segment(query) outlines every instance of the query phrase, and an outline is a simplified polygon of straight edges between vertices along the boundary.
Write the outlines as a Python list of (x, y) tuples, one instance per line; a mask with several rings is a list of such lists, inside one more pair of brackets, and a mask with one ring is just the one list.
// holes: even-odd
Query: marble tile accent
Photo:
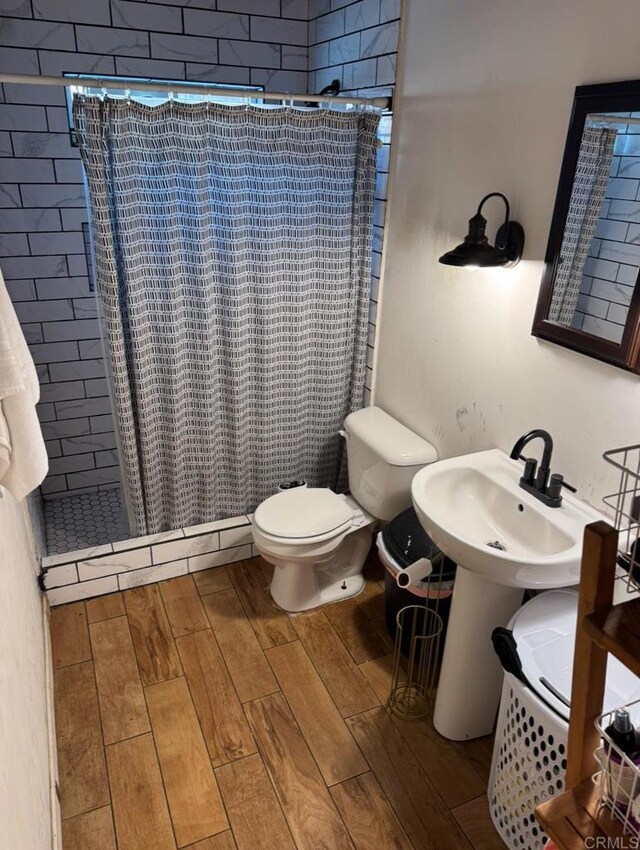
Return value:
[(0, 72), (8, 73), (39, 74), (38, 61), (38, 55), (36, 51), (31, 49), (14, 48), (4, 47), (0, 53)]
[[(104, 363), (100, 360), (76, 360), (69, 363), (49, 363), (49, 373), (52, 381), (71, 381), (82, 380), (85, 378), (98, 378), (104, 374)], [(61, 436), (75, 437), (77, 434), (66, 434)], [(90, 433), (88, 428), (80, 433), (86, 434)]]
[(293, 92), (305, 93), (306, 88), (307, 73), (301, 71), (270, 69), (251, 69), (251, 84), (262, 85), (267, 89), (272, 91)]
[(134, 57), (116, 57), (116, 73), (118, 76), (141, 77), (149, 77), (156, 76), (161, 79), (184, 79), (184, 63), (167, 60), (138, 58)]
[(73, 473), (95, 468), (95, 461), (92, 455), (80, 455), (54, 458), (49, 458), (49, 470), (51, 474), (62, 474)]
[(401, 10), (401, 0), (380, 0), (380, 22), (382, 23), (399, 19)]
[(177, 530), (162, 532), (156, 534), (119, 541), (114, 541), (112, 545), (114, 552), (128, 551), (135, 548), (149, 546), (153, 544), (176, 540), (184, 538), (186, 529), (177, 529)]
[[(83, 454), (115, 448), (116, 444), (115, 434), (111, 433), (83, 435), (66, 438), (61, 440), (62, 450), (65, 455), (72, 455)], [(64, 387), (69, 384), (63, 384)]]
[(76, 35), (78, 50), (90, 53), (100, 53), (146, 57), (150, 56), (149, 45), (149, 37), (147, 32), (131, 29), (117, 28), (113, 27), (107, 30), (102, 27), (82, 26), (76, 26)]
[(310, 20), (330, 11), (331, 7), (331, 0), (309, 0), (309, 18)]
[[(185, 33), (208, 36), (223, 39), (249, 39), (249, 18), (245, 15), (233, 13), (184, 8), (184, 21)], [(257, 37), (256, 40), (267, 40)], [(243, 65), (252, 63), (239, 63)]]
[[(50, 342), (70, 340), (95, 339), (100, 339), (100, 327), (97, 319), (80, 319), (78, 320), (51, 323), (53, 322), (48, 322), (43, 324), (44, 334), (45, 341)], [(36, 258), (32, 258), (31, 263), (34, 264)]]
[(57, 0), (33, 0), (33, 7), (34, 17), (54, 21), (69, 21), (75, 23), (92, 23), (106, 25), (110, 25), (109, 0), (92, 0), (88, 2), (84, 0), (65, 0), (61, 2)]
[(151, 548), (153, 561), (154, 564), (160, 564), (178, 559), (193, 557), (205, 553), (216, 551), (220, 548), (218, 532), (192, 537), (188, 537), (184, 539), (152, 546)]
[(343, 8), (332, 13), (319, 18), (316, 22), (315, 37), (315, 42), (321, 42), (340, 37), (345, 34), (345, 13)]
[(0, 181), (4, 182), (35, 183), (55, 182), (55, 176), (52, 164), (48, 160), (32, 159), (0, 159)]
[(266, 68), (280, 68), (280, 44), (274, 44), (247, 42), (232, 40), (220, 40), (219, 45), (219, 58), (221, 63), (232, 65), (251, 65)]
[(244, 85), (250, 83), (250, 69), (246, 67), (241, 67), (225, 65), (213, 65), (187, 62), (186, 69), (186, 80), (237, 85)]
[(78, 568), (79, 578), (81, 582), (110, 575), (118, 574), (125, 571), (134, 570), (152, 565), (151, 552), (149, 546), (122, 552), (114, 553), (97, 558), (85, 559), (78, 561)]
[(282, 65), (283, 69), (302, 70), (306, 71), (308, 64), (308, 51), (306, 46), (282, 45)]
[(73, 584), (79, 582), (77, 568), (75, 563), (72, 563), (51, 568), (46, 572), (46, 588), (49, 589)]
[(249, 518), (243, 515), (239, 517), (224, 519), (185, 528), (184, 532), (187, 537), (200, 534), (204, 534), (216, 531), (243, 526), (249, 524)]
[(269, 17), (251, 16), (251, 40), (303, 46), (307, 48), (307, 22), (298, 20), (291, 20)]
[(35, 284), (38, 300), (43, 301), (62, 298), (83, 298), (90, 295), (88, 277), (66, 277), (68, 278), (36, 279)]
[(334, 65), (356, 61), (361, 58), (360, 41), (361, 33), (355, 33), (334, 40), (330, 42), (329, 53), (330, 64)]
[(280, 5), (279, 0), (217, 0), (217, 9), (238, 13), (269, 15), (280, 16)]
[(3, 257), (29, 254), (29, 243), (25, 234), (0, 234), (0, 256)]
[(638, 266), (640, 266), (640, 244), (628, 243), (605, 240), (602, 243), (599, 254), (600, 259)]
[[(309, 17), (309, 0), (282, 0), (281, 9), (283, 18), (296, 18), (302, 20), (307, 21)], [(259, 14), (269, 14), (265, 11), (261, 10)], [(260, 4), (264, 7), (268, 4)], [(279, 13), (275, 12), (276, 16)]]
[(217, 63), (217, 43), (215, 39), (202, 37), (155, 33), (151, 33), (150, 39), (151, 47), (151, 54), (153, 58), (180, 60), (190, 60), (197, 63), (208, 63), (213, 65)]
[(92, 580), (47, 591), (47, 595), (49, 602), (52, 606), (63, 604), (115, 592), (119, 589), (118, 581), (118, 577), (114, 575), (104, 578)]
[(114, 26), (145, 30), (169, 32), (182, 32), (182, 18), (180, 9), (152, 3), (128, 2), (124, 0), (111, 0), (111, 6)]
[(74, 342), (66, 342), (64, 343), (48, 343), (30, 346), (30, 352), (36, 364), (60, 362), (71, 360), (77, 358), (78, 350), (78, 344)]
[(19, 157), (76, 158), (79, 154), (77, 150), (70, 147), (68, 135), (51, 133), (32, 133), (17, 132), (12, 134), (15, 156)]
[(0, 130), (37, 131), (46, 131), (48, 127), (45, 108), (38, 106), (34, 106), (6, 104), (0, 104)]
[(107, 485), (120, 482), (120, 471), (119, 467), (110, 467), (102, 469), (95, 469), (88, 472), (80, 472), (72, 473), (67, 476), (67, 480), (70, 490), (79, 489), (99, 485)]
[[(20, 206), (21, 202), (19, 195), (19, 186), (6, 185), (0, 185), (0, 208), (16, 208)], [(8, 148), (3, 148), (3, 139), (9, 137), (9, 133), (2, 132), (0, 135), (0, 157), (10, 156), (11, 152), (10, 141)]]
[(110, 543), (99, 546), (86, 548), (80, 550), (67, 552), (53, 555), (48, 555), (42, 558), (42, 564), (43, 568), (48, 568), (60, 564), (75, 562), (80, 558), (88, 559), (112, 553), (112, 545)]
[(345, 8), (345, 32), (347, 33), (362, 30), (377, 25), (380, 20), (380, 0), (361, 0)]
[[(115, 71), (114, 59), (110, 56), (103, 56), (92, 54), (73, 53), (61, 51), (39, 50), (41, 74), (58, 76), (64, 73), (70, 72), (113, 75)], [(77, 150), (68, 145), (72, 151)]]
[(118, 577), (118, 583), (121, 590), (139, 586), (164, 580), (187, 574), (188, 570), (188, 561), (184, 559), (156, 566), (121, 574)]
[[(65, 601), (110, 592), (117, 575), (119, 587), (123, 589), (209, 568), (253, 557), (256, 551), (251, 543), (249, 517), (241, 516), (193, 527), (194, 531), (203, 530), (207, 532), (187, 539), (183, 537), (185, 530), (181, 529), (131, 540), (124, 540), (107, 545), (43, 558), (43, 569), (47, 570), (46, 583), (51, 604), (61, 604)], [(219, 533), (227, 535), (224, 540), (232, 547), (221, 550), (205, 551), (217, 544)], [(152, 564), (149, 547), (170, 559)], [(64, 594), (58, 593), (65, 581), (64, 589), (74, 587), (80, 590)], [(70, 502), (74, 496), (59, 501)], [(84, 588), (89, 588), (91, 592), (86, 594)], [(211, 527), (215, 527), (217, 531), (211, 532)], [(237, 545), (242, 540), (247, 542)]]
[(252, 557), (252, 549), (251, 545), (246, 545), (224, 550), (217, 552), (195, 556), (188, 559), (189, 565), (189, 572), (194, 572), (231, 563)]
[(253, 542), (252, 533), (250, 524), (245, 526), (220, 531), (219, 536), (220, 540), (219, 547), (222, 550)]

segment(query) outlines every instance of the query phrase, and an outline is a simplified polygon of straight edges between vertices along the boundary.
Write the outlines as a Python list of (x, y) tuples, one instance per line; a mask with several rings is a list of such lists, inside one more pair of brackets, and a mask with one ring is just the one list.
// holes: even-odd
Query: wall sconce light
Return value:
[[(521, 260), (525, 240), (524, 231), (520, 223), (509, 220), (510, 208), (508, 200), (503, 194), (495, 192), (487, 195), (481, 200), (476, 213), (469, 221), (469, 231), (463, 242), (440, 257), (439, 262), (448, 265), (472, 269), (494, 267), (512, 268)], [(498, 229), (494, 246), (489, 243), (485, 233), (487, 221), (480, 213), (486, 201), (493, 197), (500, 197), (504, 202), (506, 210), (504, 223)]]

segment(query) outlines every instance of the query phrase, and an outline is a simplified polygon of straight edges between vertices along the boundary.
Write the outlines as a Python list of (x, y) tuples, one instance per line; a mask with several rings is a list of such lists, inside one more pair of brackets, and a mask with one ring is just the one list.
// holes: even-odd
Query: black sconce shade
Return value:
[[(522, 226), (517, 222), (509, 220), (510, 207), (507, 198), (500, 193), (490, 193), (481, 200), (476, 213), (469, 221), (469, 232), (462, 243), (440, 257), (439, 262), (447, 265), (471, 268), (506, 267), (514, 267), (521, 259), (524, 245), (524, 232)], [(485, 234), (487, 220), (480, 214), (484, 204), (490, 197), (499, 197), (503, 199), (506, 208), (505, 221), (497, 231), (495, 247), (490, 244)]]

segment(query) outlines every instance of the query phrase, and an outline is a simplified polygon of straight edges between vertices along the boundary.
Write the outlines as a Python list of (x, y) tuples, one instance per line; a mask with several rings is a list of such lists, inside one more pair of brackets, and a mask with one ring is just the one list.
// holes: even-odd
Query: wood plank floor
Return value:
[(383, 595), (377, 558), (369, 558), (365, 591), (359, 598), (290, 617), (275, 607), (267, 590), (271, 568), (258, 558), (93, 600), (54, 608), (51, 619), (64, 850), (393, 850), (498, 850), (502, 845), (490, 821), (485, 793), (491, 753), (491, 738), (465, 744), (444, 741), (430, 723), (407, 723), (391, 717), (384, 706), (391, 675), (389, 645), (383, 630)]

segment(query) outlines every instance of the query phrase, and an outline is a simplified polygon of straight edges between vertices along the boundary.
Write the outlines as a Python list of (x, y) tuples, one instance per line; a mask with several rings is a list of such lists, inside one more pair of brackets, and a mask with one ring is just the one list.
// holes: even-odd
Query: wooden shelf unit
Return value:
[(585, 527), (574, 659), (567, 758), (566, 791), (540, 805), (536, 810), (537, 819), (547, 835), (552, 839), (560, 850), (583, 850), (587, 847), (607, 847), (632, 850), (638, 846), (637, 839), (623, 835), (622, 827), (599, 802), (599, 792), (592, 778), (598, 769), (594, 754), (601, 741), (594, 722), (602, 714), (608, 652), (614, 655), (636, 674), (640, 676), (640, 599), (613, 606), (613, 601), (618, 535), (617, 531), (605, 522), (597, 522)]

